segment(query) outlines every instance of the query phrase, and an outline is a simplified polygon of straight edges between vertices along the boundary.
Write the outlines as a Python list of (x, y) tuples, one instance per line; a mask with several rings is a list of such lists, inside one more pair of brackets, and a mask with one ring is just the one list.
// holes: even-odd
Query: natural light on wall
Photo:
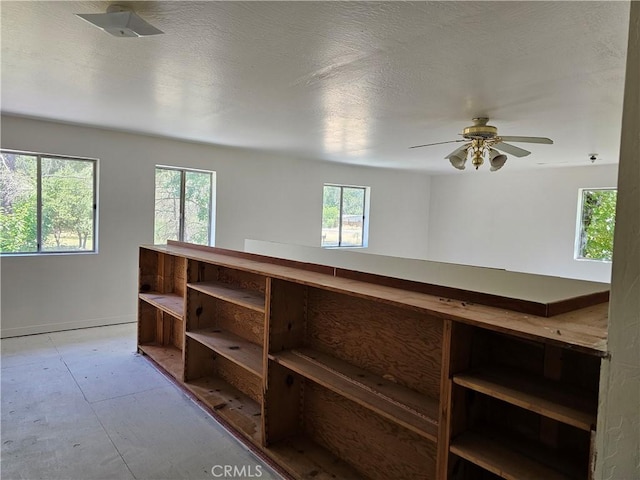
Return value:
[(575, 251), (575, 258), (581, 260), (611, 261), (612, 257), (617, 193), (617, 189), (580, 189)]

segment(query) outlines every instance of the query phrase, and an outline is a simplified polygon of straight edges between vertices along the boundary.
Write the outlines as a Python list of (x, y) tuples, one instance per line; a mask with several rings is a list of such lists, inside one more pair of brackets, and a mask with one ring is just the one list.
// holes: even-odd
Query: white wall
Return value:
[(609, 357), (604, 360), (601, 372), (600, 393), (596, 442), (596, 466), (594, 478), (603, 480), (640, 479), (640, 154), (640, 44), (640, 2), (631, 2), (624, 103), (621, 140), (618, 201), (616, 213), (618, 221), (615, 233), (608, 338)]
[(609, 283), (611, 276), (611, 263), (573, 260), (579, 188), (596, 187), (617, 187), (617, 165), (588, 165), (584, 167), (552, 168), (530, 172), (508, 172), (508, 164), (499, 172), (463, 172), (453, 175), (432, 177), (431, 190), (428, 258), (432, 260), (483, 266)]
[(429, 190), (430, 177), (422, 175), (325, 163), (320, 164), (272, 154), (197, 144), (8, 116), (2, 116), (2, 148), (99, 158), (99, 253), (95, 255), (67, 255), (4, 257), (0, 258), (1, 278), (1, 335), (9, 336), (124, 322), (136, 320), (137, 246), (153, 242), (154, 168), (156, 164), (171, 165), (213, 170), (217, 172), (217, 205), (216, 244), (223, 248), (243, 249), (245, 238), (318, 246), (321, 236), (322, 186), (325, 182), (371, 186), (370, 253), (421, 258), (426, 257)]

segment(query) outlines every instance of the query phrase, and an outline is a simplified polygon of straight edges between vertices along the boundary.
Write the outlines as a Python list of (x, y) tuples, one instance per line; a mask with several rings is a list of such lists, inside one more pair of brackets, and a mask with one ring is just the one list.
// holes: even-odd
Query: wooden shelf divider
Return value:
[(349, 364), (343, 361), (310, 349), (298, 349), (269, 355), (273, 361), (343, 396), (432, 441), (437, 441), (438, 420), (438, 402), (419, 393)]
[(260, 377), (263, 377), (263, 349), (262, 347), (229, 332), (214, 328), (208, 328), (184, 333), (189, 337), (201, 343), (220, 355)]
[(142, 293), (139, 293), (139, 298), (144, 301), (158, 308), (181, 321), (184, 317), (184, 298), (181, 296), (174, 293), (168, 293), (164, 294), (157, 292), (146, 292)]
[(265, 313), (265, 297), (263, 293), (257, 291), (249, 290), (220, 282), (209, 281), (207, 282), (187, 283), (188, 287), (211, 296), (261, 313)]
[(512, 372), (508, 370), (482, 370), (475, 372), (458, 374), (453, 377), (453, 382), (459, 385), (539, 414), (586, 431), (590, 431), (595, 427), (597, 406), (594, 402), (589, 400), (592, 396), (585, 392), (570, 389), (563, 385), (540, 378), (533, 377), (522, 372)]

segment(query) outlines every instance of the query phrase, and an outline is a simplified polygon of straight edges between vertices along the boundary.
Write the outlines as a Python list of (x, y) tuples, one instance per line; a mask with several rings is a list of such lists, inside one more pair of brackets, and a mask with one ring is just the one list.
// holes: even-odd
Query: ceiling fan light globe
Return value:
[(489, 161), (491, 166), (489, 171), (496, 171), (503, 167), (507, 160), (507, 156), (496, 151), (492, 150), (490, 154), (490, 158)]
[(464, 156), (454, 155), (448, 158), (450, 162), (453, 167), (459, 170), (464, 170), (465, 168), (466, 159), (466, 155)]

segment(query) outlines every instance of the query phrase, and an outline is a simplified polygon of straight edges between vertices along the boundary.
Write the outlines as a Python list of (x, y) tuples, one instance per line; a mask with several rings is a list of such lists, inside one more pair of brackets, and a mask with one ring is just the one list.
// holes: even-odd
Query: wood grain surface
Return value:
[(339, 458), (343, 458), (366, 477), (376, 480), (403, 479), (435, 479), (435, 444), (332, 392), (311, 382), (306, 383), (304, 397), (304, 419), (305, 433), (314, 441), (336, 454)]
[(308, 309), (306, 342), (309, 347), (336, 357), (384, 378), (422, 393), (432, 398), (439, 398), (440, 384), (443, 329), (442, 320), (412, 311), (359, 298), (318, 289), (310, 288), (308, 294)]

